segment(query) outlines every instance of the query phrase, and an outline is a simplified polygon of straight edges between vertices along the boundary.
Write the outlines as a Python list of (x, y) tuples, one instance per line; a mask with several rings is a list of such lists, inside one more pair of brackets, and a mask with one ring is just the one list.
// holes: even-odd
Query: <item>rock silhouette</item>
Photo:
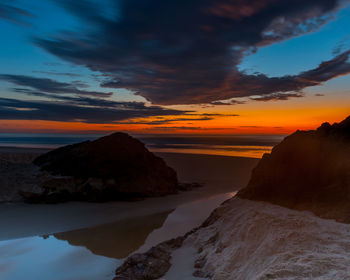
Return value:
[(56, 177), (42, 185), (44, 192), (39, 194), (27, 193), (21, 193), (25, 199), (34, 202), (61, 202), (69, 200), (79, 200), (102, 201), (118, 199), (127, 199), (141, 197), (161, 196), (176, 193), (179, 187), (176, 172), (165, 163), (163, 159), (156, 156), (148, 150), (143, 143), (127, 134), (118, 132), (92, 141), (88, 141), (59, 148), (37, 157), (32, 163)]
[(287, 137), (279, 144), (273, 148), (271, 154), (265, 154), (253, 171), (251, 179), (247, 186), (238, 193), (238, 197), (254, 200), (266, 201), (297, 210), (309, 210), (324, 218), (333, 218), (343, 222), (350, 223), (350, 117), (341, 122), (331, 125), (327, 123), (322, 124), (317, 130), (307, 131), (298, 131)]

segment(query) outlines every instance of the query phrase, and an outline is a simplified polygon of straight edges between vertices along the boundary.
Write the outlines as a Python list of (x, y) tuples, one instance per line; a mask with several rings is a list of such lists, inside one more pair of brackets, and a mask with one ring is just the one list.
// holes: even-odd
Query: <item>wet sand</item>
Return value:
[[(164, 158), (167, 163), (177, 171), (180, 181), (187, 182), (199, 182), (205, 185), (195, 190), (164, 197), (152, 198), (136, 202), (112, 202), (103, 204), (74, 202), (55, 205), (31, 205), (20, 203), (6, 203), (0, 204), (0, 240), (5, 240), (33, 236), (44, 235), (74, 230), (121, 221), (127, 219), (141, 217), (174, 210), (180, 205), (210, 197), (215, 195), (235, 191), (243, 187), (248, 182), (252, 168), (256, 165), (258, 159), (219, 156), (161, 153), (157, 154)], [(9, 156), (14, 153), (31, 155), (42, 153), (44, 149), (8, 148), (0, 148), (0, 157), (4, 155)]]
[(108, 280), (113, 279), (116, 267), (120, 265), (125, 257), (134, 252), (144, 252), (160, 242), (179, 236), (200, 225), (210, 212), (222, 202), (228, 199), (233, 194), (220, 194), (212, 197), (180, 205), (174, 211), (127, 219), (112, 223), (50, 235), (30, 237), (19, 239), (0, 241), (0, 280), (16, 280), (26, 278), (41, 280), (71, 280), (75, 279), (94, 280)]
[[(0, 203), (0, 278), (6, 280), (14, 280), (26, 278), (41, 280), (70, 280), (75, 279), (98, 280), (113, 279), (115, 269), (126, 257), (134, 252), (144, 252), (153, 246), (161, 242), (181, 235), (200, 225), (208, 216), (213, 209), (232, 196), (233, 192), (245, 186), (249, 179), (252, 168), (256, 165), (258, 159), (220, 156), (165, 153), (158, 153), (166, 162), (177, 171), (180, 181), (185, 182), (197, 182), (202, 183), (203, 187), (174, 195), (163, 197), (151, 198), (135, 202), (119, 202), (99, 203), (75, 202), (53, 205), (36, 205), (20, 203)], [(15, 148), (0, 148), (0, 158), (17, 162), (29, 162), (38, 155), (46, 150)]]

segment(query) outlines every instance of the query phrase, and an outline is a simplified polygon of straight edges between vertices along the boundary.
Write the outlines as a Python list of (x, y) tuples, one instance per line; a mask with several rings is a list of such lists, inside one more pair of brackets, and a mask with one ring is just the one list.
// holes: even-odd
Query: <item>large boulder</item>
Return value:
[(346, 120), (332, 125), (325, 123), (316, 130), (308, 131), (298, 131), (287, 137), (279, 144), (273, 148), (271, 154), (265, 154), (253, 171), (251, 179), (247, 186), (238, 193), (238, 197), (254, 200), (266, 201), (297, 210), (309, 210), (324, 218), (333, 218), (343, 222), (350, 222), (350, 116)]
[[(29, 194), (24, 194), (25, 198), (35, 200), (46, 200), (50, 196), (59, 197), (60, 200), (104, 200), (121, 199), (133, 197), (145, 197), (166, 195), (176, 193), (178, 188), (178, 182), (176, 172), (165, 163), (164, 160), (156, 156), (148, 150), (142, 142), (124, 133), (116, 133), (103, 137), (93, 141), (88, 141), (59, 148), (42, 155), (36, 158), (33, 163), (38, 166), (43, 170), (53, 175), (58, 177), (43, 187), (46, 191), (39, 196), (35, 195), (34, 197)], [(72, 184), (66, 184), (67, 178)]]

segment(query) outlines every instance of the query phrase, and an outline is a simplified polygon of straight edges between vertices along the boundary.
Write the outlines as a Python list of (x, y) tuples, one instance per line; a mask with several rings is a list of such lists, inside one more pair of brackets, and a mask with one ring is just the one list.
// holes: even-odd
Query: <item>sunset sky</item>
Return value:
[(342, 121), (350, 112), (350, 1), (316, 0), (84, 0), (77, 1), (60, 0), (0, 0), (0, 29), (1, 35), (0, 62), (0, 133), (91, 133), (121, 130), (137, 133), (266, 134), (286, 134), (298, 129), (313, 129), (324, 121), (333, 122)]

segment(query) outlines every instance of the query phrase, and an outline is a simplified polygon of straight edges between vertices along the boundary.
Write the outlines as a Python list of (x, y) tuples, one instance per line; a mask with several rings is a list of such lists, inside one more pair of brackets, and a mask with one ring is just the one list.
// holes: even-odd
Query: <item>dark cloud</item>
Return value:
[(12, 88), (15, 92), (32, 96), (42, 97), (51, 100), (56, 100), (63, 101), (70, 104), (77, 105), (97, 107), (106, 108), (121, 108), (126, 109), (130, 107), (133, 109), (137, 109), (138, 106), (141, 110), (145, 107), (144, 103), (140, 102), (120, 102), (106, 99), (98, 98), (94, 98), (83, 96), (75, 97), (77, 96), (72, 96), (52, 94), (45, 93), (26, 89), (20, 88)]
[(11, 83), (21, 86), (29, 87), (35, 90), (41, 91), (49, 93), (64, 94), (73, 94), (93, 96), (107, 97), (112, 95), (112, 93), (99, 92), (95, 91), (81, 90), (77, 88), (77, 86), (69, 83), (61, 82), (46, 78), (39, 78), (30, 76), (20, 75), (0, 74), (0, 80), (4, 80)]
[(232, 100), (218, 101), (214, 101), (210, 103), (213, 105), (239, 105), (247, 103), (245, 102), (247, 101), (242, 101), (231, 99)]
[[(157, 106), (147, 106), (143, 103), (137, 102), (118, 102), (108, 101), (101, 99), (81, 98), (74, 98), (64, 97), (65, 101), (28, 101), (4, 98), (0, 98), (0, 119), (11, 120), (39, 120), (54, 121), (73, 122), (96, 123), (116, 123), (123, 120), (138, 118), (144, 118), (153, 116), (176, 115), (180, 115), (186, 113), (185, 111), (167, 109)], [(85, 104), (86, 106), (81, 105)]]
[(233, 114), (217, 113), (197, 113), (199, 114), (195, 113), (189, 113), (186, 115), (199, 116), (216, 117), (236, 117), (241, 116), (237, 114)]
[(291, 98), (299, 98), (304, 96), (304, 94), (300, 93), (275, 93), (273, 94), (267, 95), (255, 98), (251, 98), (251, 100), (267, 102), (265, 101), (274, 101), (287, 100)]
[[(215, 127), (211, 128), (203, 127), (181, 126), (155, 126), (157, 127), (153, 127), (147, 128), (147, 130), (154, 131), (162, 131), (181, 130), (199, 130), (203, 131), (216, 130), (235, 130), (235, 128), (229, 128)], [(151, 147), (156, 148), (178, 148), (179, 146), (175, 144), (150, 144), (147, 146)], [(184, 144), (180, 144), (182, 148), (193, 148), (194, 146), (190, 144), (188, 145)], [(208, 146), (203, 146), (203, 148), (208, 148)], [(195, 145), (199, 148), (201, 146)]]
[(212, 120), (215, 118), (211, 117), (201, 117), (197, 118), (183, 118), (165, 119), (161, 119), (150, 121), (145, 120), (143, 121), (137, 121), (139, 120), (131, 121), (119, 122), (119, 124), (137, 124), (154, 125), (158, 125), (171, 124), (176, 122), (195, 121), (205, 121)]
[(326, 95), (323, 94), (316, 94), (313, 96), (322, 97)]
[(166, 1), (162, 0), (111, 0), (115, 7), (116, 18), (105, 17), (100, 8), (88, 0), (80, 1), (56, 0), (72, 13), (84, 21), (86, 27), (90, 27), (90, 31), (73, 34), (64, 33), (52, 38), (36, 38), (35, 43), (50, 53), (68, 61), (112, 76), (101, 85), (108, 88), (127, 88), (157, 104), (182, 104), (209, 103), (239, 97), (258, 95), (269, 95), (281, 92), (299, 91), (306, 87), (318, 85), (330, 79), (350, 72), (349, 52), (343, 52), (333, 59), (322, 63), (317, 68), (293, 76), (271, 77), (262, 74), (250, 75), (239, 71), (237, 66), (245, 55), (254, 51), (261, 46), (272, 44), (299, 35), (314, 31), (331, 19), (343, 1), (336, 0), (175, 0)]
[(13, 5), (13, 3), (8, 3), (10, 2), (16, 2), (14, 1), (6, 1), (7, 3), (1, 3), (1, 0), (0, 3), (0, 19), (3, 19), (17, 24), (24, 25), (28, 25), (26, 21), (26, 18), (34, 16), (32, 14), (25, 10), (20, 8)]
[[(101, 110), (105, 110), (114, 112), (118, 110), (125, 112), (125, 117), (118, 119), (111, 119), (109, 120), (116, 124), (133, 125), (137, 124), (154, 125), (159, 125), (170, 124), (178, 122), (205, 121), (213, 120), (218, 117), (238, 117), (238, 114), (212, 113), (195, 113), (191, 111), (168, 110), (159, 106), (145, 106), (145, 104), (141, 102), (122, 102), (99, 98), (83, 97), (79, 96), (79, 97), (46, 93), (20, 88), (14, 88), (13, 90), (18, 93), (44, 98), (49, 101), (41, 101), (39, 102), (50, 106), (53, 104), (59, 104), (62, 108), (65, 106), (76, 107), (78, 112), (83, 108), (88, 108), (93, 109), (91, 114), (96, 109)], [(31, 103), (23, 103), (28, 106), (21, 108), (12, 108), (18, 111), (18, 109), (24, 109), (26, 112), (36, 108), (36, 106), (32, 107), (27, 104)], [(145, 117), (154, 117), (156, 120), (132, 120), (135, 119), (143, 118)], [(84, 122), (96, 122), (93, 117), (92, 119), (84, 119)], [(139, 111), (139, 114), (135, 114), (135, 116), (130, 115), (131, 111), (134, 115), (134, 111)], [(172, 116), (172, 118), (166, 118), (166, 116)], [(184, 115), (180, 117), (175, 117), (173, 116)], [(69, 118), (70, 121), (75, 119)], [(78, 119), (82, 119), (81, 115)], [(8, 109), (9, 105), (5, 108)]]
[(334, 56), (336, 56), (349, 49), (350, 47), (350, 35), (349, 35), (345, 37), (334, 47), (332, 52)]
[(161, 127), (156, 127), (148, 128), (148, 130), (154, 130), (152, 131), (159, 130), (200, 130), (203, 128), (199, 127), (182, 126), (181, 126), (163, 127), (165, 126)]
[(120, 122), (120, 124), (138, 124), (155, 125), (172, 124), (177, 122), (181, 122), (202, 121), (209, 121), (214, 119), (218, 117), (236, 117), (240, 115), (236, 114), (227, 114), (213, 113), (209, 113), (195, 114), (190, 112), (186, 112), (184, 113), (185, 117), (168, 119), (163, 117), (160, 117), (155, 120), (150, 121), (146, 120), (135, 120)]

